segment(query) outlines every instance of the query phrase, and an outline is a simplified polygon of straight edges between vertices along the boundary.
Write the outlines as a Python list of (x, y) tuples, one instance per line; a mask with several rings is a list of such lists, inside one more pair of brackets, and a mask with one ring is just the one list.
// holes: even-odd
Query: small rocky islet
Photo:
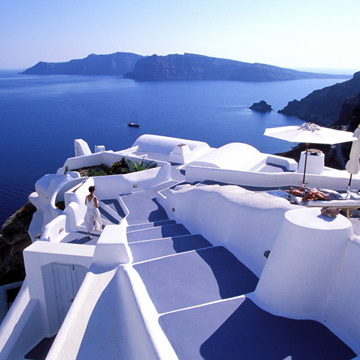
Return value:
[(271, 106), (272, 105), (267, 104), (267, 102), (263, 100), (259, 101), (261, 102), (253, 103), (255, 104), (251, 105), (249, 109), (253, 110), (254, 111), (266, 113), (264, 112), (271, 112), (273, 110)]

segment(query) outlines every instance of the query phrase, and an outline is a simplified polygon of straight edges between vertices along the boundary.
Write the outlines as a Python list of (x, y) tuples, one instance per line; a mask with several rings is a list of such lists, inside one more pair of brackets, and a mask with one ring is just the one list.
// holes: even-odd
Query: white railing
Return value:
[(57, 217), (45, 226), (41, 236), (40, 240), (45, 241), (61, 242), (61, 241), (69, 232), (68, 225), (67, 227), (67, 223), (68, 217), (64, 214), (62, 214)]
[[(186, 181), (191, 182), (199, 182), (208, 180), (243, 186), (264, 187), (271, 188), (293, 186), (302, 186), (303, 174), (298, 172), (276, 172), (272, 173), (268, 172), (244, 171), (213, 168), (207, 168), (193, 165), (186, 167)], [(335, 170), (337, 171), (325, 171), (320, 174), (306, 174), (306, 186), (311, 187), (338, 190), (343, 191), (347, 189), (349, 174), (345, 171)], [(353, 177), (352, 187), (356, 188), (360, 188), (360, 177)]]
[(47, 224), (46, 224), (42, 233), (41, 240), (48, 241), (59, 242), (72, 231), (76, 231), (77, 226), (83, 222), (86, 210), (85, 198), (88, 193), (88, 187), (94, 185), (93, 178), (86, 179), (80, 187), (78, 184), (64, 193), (65, 209), (62, 213)]
[(191, 182), (203, 181), (210, 180), (230, 184), (247, 186), (270, 187), (296, 186), (300, 186), (302, 182), (302, 174), (291, 172), (268, 173), (264, 172), (265, 173), (250, 171), (244, 171), (213, 168), (209, 168), (194, 166), (186, 166), (186, 181)]
[[(99, 165), (104, 164), (109, 167), (115, 162), (121, 161), (122, 158), (129, 159), (133, 161), (139, 161), (143, 160), (143, 157), (136, 156), (124, 155), (110, 151), (106, 151), (104, 152), (96, 153), (89, 155), (69, 158), (65, 161), (64, 166), (57, 171), (64, 174), (65, 170), (69, 171), (86, 167), (95, 166)], [(157, 161), (158, 166), (162, 166), (167, 162), (161, 161)], [(145, 159), (143, 164), (147, 164), (150, 160)]]
[(117, 175), (94, 177), (94, 182), (99, 199), (104, 199), (115, 198), (119, 194), (123, 194), (135, 192), (148, 189), (158, 184), (165, 182), (169, 179), (168, 169), (164, 167), (156, 167), (158, 168), (149, 169), (145, 171), (134, 172), (122, 175)]

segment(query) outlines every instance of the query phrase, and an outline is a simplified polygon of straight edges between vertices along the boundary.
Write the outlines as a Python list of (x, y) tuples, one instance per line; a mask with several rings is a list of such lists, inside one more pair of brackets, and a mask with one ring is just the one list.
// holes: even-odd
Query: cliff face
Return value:
[(25, 276), (23, 257), (22, 253), (25, 248), (31, 244), (31, 240), (27, 232), (33, 215), (36, 209), (32, 204), (28, 203), (6, 220), (1, 230), (0, 241), (0, 285), (16, 281), (23, 280)]
[(170, 80), (227, 80), (250, 81), (256, 82), (267, 81), (290, 80), (313, 78), (320, 78), (339, 77), (337, 76), (304, 72), (268, 65), (255, 63), (253, 64), (238, 61), (216, 58), (193, 54), (186, 54), (182, 55), (174, 54), (175, 55), (160, 56), (154, 55), (142, 58), (136, 64), (134, 70), (125, 75), (125, 77), (141, 81)]
[[(335, 126), (346, 126), (348, 131), (354, 132), (360, 123), (360, 94), (347, 98), (342, 106), (342, 110), (340, 114), (338, 122), (335, 123)], [(349, 159), (352, 143), (345, 143), (341, 145), (341, 154), (344, 156), (345, 162)]]
[(297, 100), (290, 101), (286, 107), (278, 112), (288, 116), (295, 116), (302, 120), (315, 123), (319, 125), (329, 126), (335, 124), (339, 119), (343, 104), (347, 98), (360, 93), (360, 71), (354, 74), (353, 79), (330, 86), (320, 90), (315, 91), (299, 101)]
[(68, 62), (54, 63), (40, 62), (34, 66), (24, 71), (23, 74), (40, 74), (47, 75), (56, 74), (79, 75), (117, 75), (121, 76), (130, 71), (132, 71), (137, 61), (143, 57), (137, 54), (116, 52), (118, 53), (106, 55), (98, 55), (92, 54), (83, 59), (72, 60)]
[[(354, 132), (360, 123), (360, 94), (346, 98), (343, 104), (342, 103), (339, 119), (333, 126), (336, 127), (346, 126), (348, 131)], [(312, 144), (310, 147), (319, 149), (323, 151), (325, 155), (325, 165), (331, 167), (343, 170), (345, 169), (345, 165), (349, 158), (352, 142), (347, 142), (349, 143), (338, 144), (334, 147), (327, 145)], [(305, 151), (305, 144), (300, 144), (289, 151), (284, 153), (278, 154), (287, 157), (292, 158), (299, 161), (301, 151)]]
[(346, 99), (342, 106), (342, 109), (338, 120), (335, 124), (335, 126), (347, 126), (348, 130), (353, 132), (358, 126), (360, 122), (360, 94), (357, 94)]

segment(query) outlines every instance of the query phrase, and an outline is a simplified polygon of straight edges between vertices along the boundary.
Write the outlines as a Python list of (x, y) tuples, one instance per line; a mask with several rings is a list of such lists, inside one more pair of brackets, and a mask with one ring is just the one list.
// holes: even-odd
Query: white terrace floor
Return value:
[[(272, 315), (259, 307), (250, 299), (259, 279), (223, 246), (212, 246), (208, 240), (197, 234), (192, 234), (182, 225), (169, 220), (166, 213), (156, 200), (156, 192), (162, 189), (173, 185), (177, 182), (170, 182), (153, 189), (132, 194), (122, 195), (122, 199), (129, 210), (128, 221), (128, 242), (134, 258), (133, 267), (139, 274), (159, 315), (159, 323), (174, 349), (179, 359), (302, 359), (306, 360), (315, 359), (353, 359), (355, 355), (352, 350), (320, 323), (306, 320), (294, 320)], [(94, 245), (99, 237), (97, 233), (90, 241), (85, 233), (80, 232), (69, 235), (66, 240), (71, 243)], [(109, 201), (107, 205), (118, 212), (120, 216), (124, 214), (118, 203)], [(30, 354), (32, 359), (43, 359), (46, 355), (38, 349)], [(112, 219), (103, 210), (102, 215), (105, 223), (111, 223)], [(355, 231), (360, 231), (360, 220), (354, 219)], [(81, 358), (81, 348), (78, 357)]]

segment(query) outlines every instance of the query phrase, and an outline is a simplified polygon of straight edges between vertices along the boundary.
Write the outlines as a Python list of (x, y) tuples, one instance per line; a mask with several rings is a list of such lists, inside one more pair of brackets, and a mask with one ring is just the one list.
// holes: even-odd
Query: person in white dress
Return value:
[(97, 197), (94, 194), (95, 190), (95, 186), (90, 186), (89, 189), (90, 194), (86, 196), (85, 201), (85, 203), (87, 207), (86, 215), (85, 216), (86, 228), (89, 238), (91, 238), (91, 234), (90, 233), (93, 229), (95, 223), (95, 230), (102, 230), (102, 224), (100, 216), (99, 205)]

